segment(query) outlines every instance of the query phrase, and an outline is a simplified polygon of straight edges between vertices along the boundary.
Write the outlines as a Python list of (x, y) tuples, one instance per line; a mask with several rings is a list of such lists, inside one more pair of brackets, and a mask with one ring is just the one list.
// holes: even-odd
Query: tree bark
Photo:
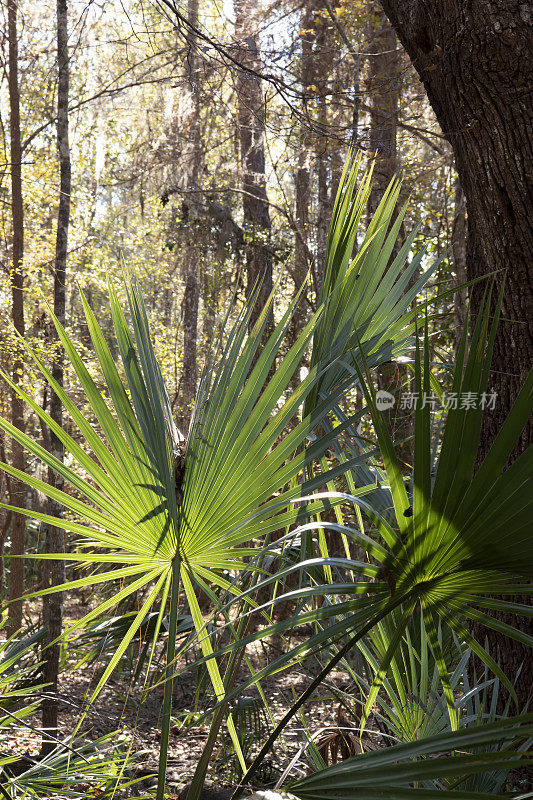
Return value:
[[(22, 157), (20, 115), (20, 99), (18, 69), (17, 0), (8, 0), (8, 80), (10, 111), (11, 208), (12, 218), (12, 265), (11, 276), (12, 320), (15, 330), (23, 337), (25, 332), (24, 311), (24, 277), (23, 266), (24, 244), (24, 216), (22, 186)], [(9, 632), (14, 633), (22, 627), (22, 596), (24, 589), (24, 561), (22, 557), (25, 547), (25, 517), (15, 513), (12, 518), (9, 599)], [(23, 402), (13, 390), (11, 394), (11, 420), (13, 425), (23, 432), (25, 427)], [(26, 508), (26, 489), (21, 481), (11, 478), (10, 504), (18, 508)], [(17, 342), (11, 377), (16, 385), (22, 381), (24, 367), (22, 347)], [(22, 446), (12, 440), (11, 465), (24, 473), (25, 467), (25, 458)]]
[[(236, 77), (238, 100), (238, 122), (243, 193), (243, 214), (246, 237), (246, 295), (249, 299), (258, 286), (258, 297), (250, 321), (250, 328), (254, 325), (273, 288), (271, 237), (271, 222), (266, 188), (264, 139), (266, 114), (264, 94), (259, 76), (245, 70), (239, 70)], [(257, 20), (256, 5), (252, 0), (234, 0), (235, 28), (238, 61), (244, 66), (258, 74), (261, 69), (260, 46), (257, 26), (253, 23)], [(270, 315), (270, 326), (274, 318)]]
[(200, 107), (200, 75), (196, 36), (193, 29), (198, 29), (198, 0), (188, 0), (188, 19), (191, 29), (188, 38), (188, 50), (184, 61), (185, 73), (183, 116), (180, 121), (186, 140), (181, 167), (185, 180), (185, 188), (188, 192), (182, 206), (183, 222), (187, 224), (182, 273), (185, 285), (181, 309), (183, 332), (183, 362), (181, 387), (182, 391), (179, 420), (180, 427), (185, 434), (188, 429), (197, 387), (197, 361), (198, 315), (200, 288), (200, 259), (198, 242), (196, 205), (199, 197), (193, 193), (198, 188), (200, 167), (202, 159)]
[(332, 208), (331, 196), (329, 191), (330, 181), (330, 152), (328, 111), (329, 107), (328, 97), (330, 90), (330, 81), (334, 52), (332, 40), (333, 27), (330, 20), (324, 13), (315, 16), (316, 37), (314, 82), (317, 88), (317, 98), (318, 134), (316, 144), (317, 204), (316, 259), (316, 266), (318, 289), (322, 284), (325, 264), (328, 235)]
[[(57, 136), (60, 176), (60, 187), (54, 273), (54, 313), (61, 324), (65, 326), (66, 290), (66, 269), (68, 246), (68, 232), (70, 220), (71, 172), (68, 111), (69, 89), (68, 18), (67, 0), (57, 0), (57, 45), (58, 67)], [(46, 738), (46, 732), (57, 738), (58, 730), (58, 683), (60, 648), (59, 642), (52, 644), (62, 633), (62, 620), (63, 594), (58, 592), (43, 597), (43, 620), (47, 631), (43, 646), (43, 680), (48, 685), (42, 704), (42, 716), (43, 738), (41, 752), (44, 756), (55, 748), (55, 740)], [(44, 560), (43, 565), (43, 587), (59, 586), (65, 579), (64, 560)], [(45, 542), (45, 553), (63, 553), (65, 548), (64, 532), (60, 527), (47, 526)], [(56, 343), (51, 374), (60, 386), (64, 386), (64, 356), (55, 329), (51, 328), (52, 340)], [(50, 401), (50, 416), (61, 428), (63, 423), (62, 404), (57, 394), (52, 390)], [(62, 461), (64, 456), (63, 445), (54, 432), (50, 430), (50, 450), (58, 460)], [(64, 484), (63, 478), (50, 469), (48, 475), (49, 483), (62, 491)], [(62, 516), (62, 507), (54, 501), (49, 500), (49, 513), (54, 516)]]
[[(313, 78), (313, 65), (312, 52), (315, 35), (313, 16), (314, 0), (308, 0), (302, 10), (300, 26), (301, 30), (300, 74), (303, 118), (300, 124), (299, 139), (298, 165), (296, 170), (294, 187), (295, 199), (295, 220), (297, 228), (294, 241), (294, 278), (296, 291), (302, 285), (312, 264), (311, 254), (309, 246), (309, 206), (311, 187), (311, 174), (310, 165), (312, 144), (309, 125), (307, 121), (308, 113), (308, 101), (312, 94)], [(306, 300), (302, 297), (296, 307), (289, 331), (289, 343), (294, 343), (306, 320)]]
[[(491, 414), (486, 414), (481, 446), (482, 454), (487, 452), (495, 435), (500, 428), (530, 368), (533, 358), (533, 235), (529, 210), (533, 205), (533, 108), (529, 98), (530, 77), (533, 72), (533, 51), (530, 45), (533, 13), (529, 5), (515, 0), (448, 0), (444, 3), (439, 0), (383, 0), (383, 5), (423, 82), (442, 129), (453, 147), (459, 178), (465, 194), (469, 221), (467, 241), (467, 272), (469, 280), (496, 271), (497, 287), (505, 280), (503, 311), (495, 346), (492, 380), (499, 402)], [(532, 442), (532, 425), (523, 432), (520, 444), (521, 451)], [(472, 290), (473, 311), (477, 307), (484, 286)]]
[[(374, 179), (368, 202), (368, 215), (369, 221), (376, 211), (386, 189), (399, 169), (397, 150), (398, 113), (401, 85), (400, 72), (399, 45), (395, 32), (378, 5), (372, 4), (373, 24), (368, 34), (368, 40), (371, 44), (369, 56), (369, 73), (366, 88), (370, 101), (370, 125), (368, 147), (371, 155), (375, 158)], [(393, 394), (397, 404), (384, 413), (392, 436), (394, 440), (406, 440), (398, 447), (398, 452), (403, 461), (410, 465), (413, 458), (412, 438), (413, 430), (413, 416), (411, 412), (400, 410), (399, 398), (409, 379), (409, 374), (405, 367), (390, 361), (380, 366), (377, 372), (378, 386)], [(399, 240), (393, 249), (392, 258), (397, 254), (400, 244)]]
[[(533, 50), (531, 46), (532, 7), (519, 0), (399, 0), (382, 0), (382, 4), (419, 74), (443, 132), (453, 147), (458, 175), (465, 194), (468, 216), (466, 266), (469, 280), (495, 272), (496, 287), (500, 288), (505, 280), (502, 317), (496, 337), (490, 387), (499, 396), (495, 409), (485, 414), (479, 454), (480, 459), (486, 454), (503, 423), (533, 362), (533, 232), (530, 215), (533, 207), (533, 107), (530, 96), (530, 83), (533, 70)], [(533, 662), (528, 648), (489, 631), (489, 646), (495, 656), (498, 649), (502, 666), (512, 678), (523, 662), (518, 692), (519, 700), (523, 708), (533, 687)], [(533, 438), (533, 426), (530, 422), (523, 432), (513, 457), (530, 445)], [(472, 288), (471, 305), (474, 316), (484, 289), (483, 282)], [(510, 623), (532, 632), (531, 620), (509, 618)]]
[[(455, 276), (455, 285), (460, 286), (467, 281), (466, 259), (467, 227), (466, 206), (464, 194), (460, 182), (456, 179), (454, 205), (454, 216), (452, 230), (451, 245), (453, 264)], [(466, 319), (468, 300), (468, 288), (461, 288), (454, 293), (454, 312), (455, 346), (456, 354), (459, 347)]]
[(370, 97), (371, 110), (368, 149), (376, 158), (373, 185), (368, 204), (369, 218), (373, 215), (379, 204), (385, 190), (398, 169), (396, 141), (400, 86), (398, 44), (395, 32), (391, 25), (380, 19), (383, 15), (379, 8), (374, 6), (373, 10), (376, 17), (375, 26), (380, 27), (377, 35), (368, 35), (373, 41), (372, 52), (369, 56), (369, 77), (367, 83), (367, 92)]

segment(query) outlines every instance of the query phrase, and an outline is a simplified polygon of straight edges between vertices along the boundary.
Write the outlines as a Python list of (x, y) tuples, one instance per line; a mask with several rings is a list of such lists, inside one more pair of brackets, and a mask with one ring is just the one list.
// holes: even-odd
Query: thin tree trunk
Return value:
[[(302, 13), (300, 25), (302, 31), (301, 38), (301, 88), (303, 100), (303, 119), (300, 124), (298, 164), (295, 176), (295, 219), (297, 227), (294, 243), (294, 278), (296, 291), (302, 285), (311, 266), (311, 256), (309, 246), (309, 206), (311, 186), (310, 177), (311, 137), (310, 126), (306, 120), (308, 112), (307, 105), (313, 83), (313, 66), (312, 51), (315, 32), (313, 25), (313, 16), (314, 0), (309, 0), (305, 5)], [(304, 326), (306, 318), (306, 300), (302, 297), (296, 307), (289, 331), (289, 343), (293, 343)]]
[[(250, 326), (254, 325), (273, 288), (271, 237), (271, 222), (266, 188), (264, 139), (266, 115), (265, 102), (261, 81), (258, 75), (244, 70), (239, 70), (237, 77), (239, 139), (242, 174), (244, 227), (247, 235), (246, 256), (246, 295), (248, 299), (258, 286), (258, 298), (250, 320)], [(235, 32), (238, 45), (238, 60), (244, 66), (257, 73), (261, 71), (260, 45), (255, 23), (257, 19), (256, 4), (251, 0), (234, 0)]]
[[(11, 206), (12, 220), (12, 266), (11, 279), (12, 301), (12, 321), (15, 329), (21, 336), (25, 334), (23, 281), (24, 229), (24, 217), (22, 187), (22, 157), (20, 119), (20, 101), (18, 71), (17, 0), (7, 0), (9, 42), (8, 55), (9, 69), (8, 76), (10, 111)], [(22, 596), (24, 589), (24, 561), (22, 557), (25, 549), (25, 517), (16, 513), (12, 519), (9, 600), (9, 629), (12, 634), (22, 627)], [(25, 425), (23, 403), (16, 393), (11, 392), (11, 420), (13, 425), (23, 432)], [(18, 508), (25, 508), (26, 502), (25, 485), (21, 481), (11, 478), (10, 504)], [(24, 366), (21, 346), (17, 345), (12, 372), (13, 381), (18, 384), (22, 381)], [(24, 449), (13, 440), (11, 460), (12, 466), (24, 473), (25, 467)]]
[[(446, 0), (382, 0), (382, 4), (423, 82), (440, 125), (453, 147), (457, 171), (466, 199), (468, 222), (466, 264), (469, 281), (494, 271), (497, 288), (505, 281), (501, 320), (496, 336), (490, 386), (497, 394), (498, 400), (494, 409), (484, 415), (479, 458), (485, 456), (502, 425), (533, 363), (533, 233), (530, 210), (533, 206), (533, 108), (530, 97), (530, 77), (533, 72), (533, 50), (531, 46), (531, 6), (518, 0)], [(529, 648), (484, 628), (477, 636), (488, 636), (492, 655), (499, 653), (502, 667), (513, 678), (519, 666), (523, 665), (517, 692), (521, 708), (525, 707), (533, 686), (533, 662)], [(533, 425), (530, 420), (523, 432), (513, 458), (533, 442)], [(495, 615), (532, 634), (532, 621), (524, 618)], [(471, 305), (474, 317), (485, 287), (482, 282), (472, 288)], [(518, 598), (529, 605), (532, 598)]]
[(324, 16), (315, 17), (315, 23), (317, 30), (315, 64), (315, 82), (318, 93), (318, 130), (316, 160), (317, 186), (317, 235), (316, 248), (318, 283), (320, 289), (322, 284), (331, 211), (329, 187), (329, 145), (328, 102), (329, 78), (333, 61), (332, 33), (330, 20)]
[(376, 25), (380, 25), (380, 30), (376, 37), (369, 36), (373, 41), (372, 52), (369, 57), (369, 76), (367, 84), (367, 91), (370, 96), (371, 107), (369, 140), (368, 147), (370, 153), (376, 156), (373, 187), (369, 199), (368, 205), (369, 217), (373, 215), (390, 181), (398, 170), (397, 151), (397, 126), (400, 86), (398, 44), (394, 30), (389, 23), (383, 25), (379, 18), (383, 15), (378, 7), (374, 7), (376, 18)]
[[(369, 33), (368, 40), (372, 42), (369, 58), (369, 73), (367, 88), (371, 104), (369, 142), (369, 151), (375, 158), (374, 181), (368, 203), (368, 213), (369, 219), (373, 216), (387, 187), (399, 168), (397, 152), (397, 122), (401, 82), (398, 43), (394, 30), (384, 16), (379, 6), (372, 5), (375, 17), (374, 27)], [(412, 464), (412, 445), (413, 419), (409, 411), (400, 410), (399, 397), (407, 389), (408, 371), (397, 363), (391, 362), (382, 365), (377, 371), (377, 377), (380, 388), (393, 393), (397, 403), (389, 410), (384, 412), (393, 438), (405, 440), (398, 453), (406, 463)], [(392, 258), (399, 251), (399, 241), (394, 247)]]
[(220, 287), (218, 278), (215, 274), (211, 274), (206, 265), (202, 274), (203, 325), (203, 334), (204, 350), (207, 353), (213, 341), (215, 333), (216, 315), (218, 304), (218, 299)]
[[(183, 333), (183, 368), (181, 385), (182, 391), (179, 420), (181, 429), (186, 432), (188, 428), (197, 387), (197, 355), (200, 266), (199, 261), (197, 218), (195, 207), (197, 197), (193, 191), (198, 188), (200, 166), (202, 158), (200, 120), (200, 80), (196, 36), (191, 30), (188, 41), (188, 51), (184, 62), (186, 77), (184, 89), (186, 95), (184, 104), (185, 118), (180, 121), (187, 139), (183, 155), (183, 172), (185, 176), (187, 194), (182, 206), (183, 222), (188, 223), (182, 270), (185, 286), (181, 309)], [(192, 28), (198, 29), (198, 0), (188, 0), (188, 20)]]
[[(458, 178), (455, 185), (454, 216), (452, 230), (451, 245), (456, 287), (467, 282), (466, 256), (467, 234), (467, 222), (465, 197)], [(459, 347), (465, 323), (468, 299), (468, 288), (457, 289), (454, 295), (454, 312), (455, 346), (456, 354)]]
[[(68, 232), (70, 219), (71, 175), (68, 112), (69, 88), (68, 21), (67, 0), (57, 0), (58, 103), (57, 140), (60, 174), (60, 189), (54, 275), (54, 313), (61, 324), (65, 326), (66, 288), (66, 267), (68, 247)], [(59, 643), (51, 644), (61, 635), (63, 595), (58, 592), (43, 597), (43, 619), (47, 630), (43, 655), (44, 660), (43, 673), (44, 682), (48, 684), (42, 706), (42, 730), (58, 737), (58, 701), (57, 696), (60, 648)], [(45, 560), (43, 564), (43, 585), (47, 587), (60, 585), (65, 579), (65, 568), (63, 560)], [(49, 526), (46, 532), (45, 553), (62, 553), (65, 547), (64, 532), (61, 528)], [(64, 383), (64, 359), (61, 347), (56, 347), (52, 367), (52, 376), (61, 387)], [(50, 414), (55, 423), (62, 427), (62, 404), (57, 394), (52, 390), (50, 402)], [(63, 445), (54, 432), (50, 430), (50, 445), (52, 454), (62, 462), (64, 455)], [(50, 469), (48, 475), (49, 483), (62, 491), (64, 483), (63, 478)], [(60, 505), (51, 500), (49, 504), (49, 514), (60, 517), (63, 513)], [(54, 749), (55, 741), (44, 737), (41, 751), (43, 755)], [(58, 336), (54, 333), (55, 342)]]

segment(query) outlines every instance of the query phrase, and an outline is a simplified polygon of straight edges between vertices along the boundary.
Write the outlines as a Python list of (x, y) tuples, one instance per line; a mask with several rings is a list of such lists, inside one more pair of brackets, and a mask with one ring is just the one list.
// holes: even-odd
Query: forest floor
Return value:
[[(125, 657), (81, 725), (79, 736), (92, 741), (107, 734), (115, 734), (113, 742), (123, 741), (126, 747), (131, 743), (136, 762), (130, 777), (141, 779), (133, 791), (133, 796), (146, 795), (154, 786), (159, 750), (162, 685), (148, 691), (146, 699), (141, 704), (142, 684), (133, 680), (136, 663), (133, 657), (128, 661)], [(303, 716), (296, 715), (264, 764), (256, 788), (272, 788), (294, 758), (289, 776), (294, 780), (306, 774), (309, 763), (301, 752), (309, 734), (330, 746), (327, 757), (342, 747), (360, 752), (356, 733), (341, 743), (338, 735), (340, 703), (336, 694), (350, 688), (346, 673), (333, 671), (321, 693), (306, 704)], [(199, 720), (204, 704), (196, 702), (198, 672), (191, 669), (175, 678), (168, 767), (168, 781), (170, 796), (178, 797), (191, 778), (206, 741), (209, 728), (208, 721)], [(269, 704), (271, 719), (263, 711), (250, 713), (246, 727), (251, 756), (258, 750), (272, 728), (284, 715), (294, 701), (307, 687), (320, 668), (316, 660), (309, 659), (262, 682), (261, 686)], [(60, 698), (59, 737), (65, 741), (77, 727), (85, 698), (94, 687), (111, 655), (111, 651), (98, 662), (88, 662), (72, 669), (84, 652), (72, 643), (68, 651), (67, 669), (60, 675), (59, 690)], [(213, 754), (208, 781), (213, 791), (234, 786), (238, 777), (238, 771), (227, 732), (221, 731)], [(28, 720), (34, 727), (33, 731), (23, 726), (0, 730), (0, 749), (24, 757), (38, 757), (41, 744), (38, 714)], [(254, 670), (265, 664), (265, 651), (271, 659), (279, 654), (274, 642), (249, 646), (247, 651)], [(65, 625), (86, 614), (90, 608), (75, 595), (65, 603)], [(373, 749), (380, 743), (375, 731), (361, 743), (365, 749)], [(296, 647), (306, 632), (296, 631), (291, 633), (291, 646)], [(244, 691), (245, 697), (260, 698), (257, 688), (251, 687)], [(39, 606), (35, 603), (26, 609), (33, 619), (37, 616)], [(342, 726), (356, 725), (342, 714)], [(245, 680), (250, 673), (243, 667), (239, 680)]]

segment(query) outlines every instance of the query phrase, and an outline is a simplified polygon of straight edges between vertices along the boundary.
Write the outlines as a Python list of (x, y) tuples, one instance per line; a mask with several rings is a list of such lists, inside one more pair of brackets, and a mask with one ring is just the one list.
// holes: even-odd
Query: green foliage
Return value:
[[(408, 744), (397, 745), (350, 758), (290, 785), (289, 791), (301, 800), (384, 800), (406, 800), (417, 798), (431, 800), (473, 800), (494, 797), (493, 793), (477, 792), (462, 789), (461, 783), (465, 776), (500, 767), (507, 770), (514, 766), (531, 764), (533, 757), (530, 753), (526, 755), (517, 749), (519, 744), (533, 735), (533, 715), (526, 716), (453, 732), (449, 731)], [(440, 782), (456, 779), (457, 789), (445, 789)]]
[(14, 800), (33, 798), (37, 799), (49, 796), (50, 791), (60, 793), (62, 798), (73, 798), (83, 800), (93, 795), (103, 798), (110, 798), (115, 796), (118, 786), (123, 790), (137, 782), (126, 776), (135, 759), (123, 738), (115, 732), (98, 738), (93, 741), (75, 741), (68, 745), (59, 744), (52, 752), (41, 758), (35, 759), (26, 756), (21, 762), (14, 757), (2, 759), (0, 763), (3, 767), (2, 784), (3, 795)]
[[(35, 627), (26, 631), (23, 635), (13, 634), (0, 642), (0, 727), (7, 727), (32, 715), (39, 706), (39, 690), (43, 688), (41, 669), (41, 663), (38, 657), (38, 647), (44, 636), (44, 629)], [(2, 620), (0, 628), (4, 627), (6, 621)]]
[[(532, 411), (533, 370), (481, 467), (474, 470), (482, 416), (480, 407), (451, 409), (446, 419), (436, 472), (431, 474), (433, 447), (430, 435), (430, 406), (417, 408), (415, 422), (415, 452), (413, 496), (409, 497), (389, 433), (374, 400), (371, 378), (360, 373), (389, 482), (394, 506), (395, 524), (373, 509), (363, 498), (352, 498), (376, 528), (377, 542), (354, 530), (360, 546), (380, 565), (380, 580), (366, 586), (360, 583), (325, 587), (324, 594), (354, 598), (341, 604), (330, 603), (311, 615), (301, 615), (300, 620), (324, 620), (338, 615), (341, 619), (307, 640), (306, 650), (339, 641), (341, 630), (344, 643), (280, 722), (246, 775), (251, 777), (270, 746), (299, 708), (347, 653), (383, 619), (395, 612), (388, 648), (376, 660), (376, 673), (364, 705), (362, 723), (364, 727), (394, 658), (398, 657), (406, 628), (418, 608), (422, 611), (431, 651), (437, 665), (452, 729), (457, 729), (457, 716), (449, 671), (438, 634), (440, 626), (449, 626), (493, 671), (516, 698), (513, 687), (489, 653), (468, 633), (467, 624), (472, 619), (531, 646), (531, 636), (486, 614), (485, 609), (505, 610), (522, 616), (532, 616), (531, 608), (506, 599), (508, 595), (531, 592), (533, 540), (530, 523), (533, 498), (531, 461), (533, 449), (526, 451), (501, 475), (523, 427)], [(498, 312), (490, 322), (490, 295), (487, 295), (474, 329), (469, 353), (465, 359), (466, 328), (454, 375), (453, 391), (480, 394), (486, 391)], [(417, 391), (429, 393), (429, 345), (426, 325), (423, 364), (418, 346), (415, 365)], [(345, 565), (360, 573), (360, 564)], [(322, 523), (323, 527), (339, 528), (334, 523)], [(373, 594), (358, 598), (357, 594), (369, 591)]]
[[(363, 728), (389, 671), (398, 671), (410, 620), (419, 612), (427, 640), (418, 657), (437, 665), (430, 675), (426, 664), (415, 678), (434, 690), (438, 673), (452, 730), (458, 727), (453, 688), (440, 633), (448, 625), (514, 691), (494, 660), (467, 632), (467, 622), (473, 619), (531, 645), (531, 637), (484, 614), (490, 607), (527, 615), (531, 609), (492, 596), (527, 592), (533, 566), (529, 521), (533, 494), (530, 450), (500, 476), (531, 409), (533, 372), (483, 464), (474, 471), (481, 421), (480, 408), (449, 411), (434, 475), (429, 406), (416, 409), (413, 496), (408, 493), (391, 438), (376, 405), (368, 369), (409, 348), (416, 327), (410, 303), (430, 271), (405, 293), (409, 277), (422, 261), (423, 251), (404, 269), (415, 233), (389, 264), (405, 210), (395, 213), (400, 184), (392, 182), (355, 256), (357, 229), (370, 187), (370, 175), (357, 186), (357, 163), (350, 157), (342, 177), (331, 226), (322, 303), (277, 364), (299, 298), (293, 299), (265, 340), (272, 296), (249, 331), (254, 298), (241, 310), (230, 309), (221, 335), (208, 357), (185, 444), (180, 440), (150, 331), (146, 309), (136, 280), (125, 280), (130, 326), (114, 288), (108, 290), (116, 342), (111, 346), (83, 294), (86, 324), (101, 373), (97, 384), (69, 333), (54, 319), (57, 333), (87, 398), (95, 426), (53, 378), (39, 354), (27, 346), (29, 355), (61, 400), (77, 431), (77, 438), (58, 427), (30, 394), (4, 374), (7, 383), (61, 440), (69, 457), (62, 464), (35, 440), (0, 418), (0, 428), (64, 478), (69, 491), (60, 491), (3, 463), (6, 472), (63, 505), (70, 513), (64, 520), (28, 510), (26, 516), (61, 527), (78, 537), (77, 553), (35, 555), (39, 558), (59, 558), (96, 571), (43, 593), (107, 584), (110, 596), (67, 630), (67, 636), (105, 620), (113, 607), (143, 589), (143, 601), (135, 612), (108, 627), (106, 644), (113, 639), (113, 652), (89, 699), (93, 702), (145, 624), (150, 644), (143, 657), (149, 670), (170, 600), (158, 796), (163, 798), (178, 624), (179, 586), (183, 589), (196, 634), (183, 645), (198, 644), (216, 699), (212, 726), (189, 798), (198, 798), (220, 725), (225, 721), (246, 780), (252, 776), (287, 723), (338, 662), (369, 634), (373, 638), (373, 678), (363, 710)], [(270, 735), (249, 770), (230, 703), (251, 685), (310, 654), (327, 653), (325, 666)], [(490, 322), (488, 294), (477, 320), (468, 356), (465, 337), (459, 352), (452, 390), (480, 394), (486, 390), (498, 313)], [(360, 413), (343, 419), (338, 404), (357, 378), (363, 388), (385, 469), (373, 472), (367, 447), (343, 450), (340, 434), (362, 418)], [(248, 643), (310, 623), (316, 632), (235, 687), (235, 679)], [(300, 540), (302, 559), (268, 574), (274, 546), (271, 535), (285, 529), (285, 542)], [(298, 600), (293, 616), (250, 631), (249, 619), (293, 598)], [(418, 393), (430, 392), (429, 338), (426, 324), (423, 359), (416, 336), (415, 382)], [(366, 559), (329, 556), (324, 533), (329, 530), (356, 544)], [(203, 617), (197, 591), (202, 588), (224, 620), (225, 643)], [(260, 593), (280, 585), (293, 571), (299, 575), (299, 588), (280, 595), (277, 590), (258, 606)], [(291, 391), (303, 357), (312, 342), (310, 372)], [(358, 530), (347, 524), (339, 508), (341, 501), (357, 509)], [(336, 479), (347, 480), (349, 493), (336, 490)], [(330, 446), (337, 456), (332, 467), (324, 457)], [(465, 758), (453, 767), (478, 768)], [(515, 762), (505, 754), (493, 767)], [(389, 487), (366, 482), (374, 474)], [(388, 496), (394, 507), (385, 514), (382, 506)], [(337, 521), (322, 519), (333, 507)], [(372, 523), (370, 531), (362, 525), (362, 514)], [(315, 534), (320, 557), (313, 552)]]
[(417, 227), (406, 237), (397, 254), (393, 257), (407, 209), (406, 204), (396, 213), (401, 187), (401, 179), (394, 179), (385, 191), (360, 243), (358, 239), (362, 217), (366, 211), (372, 184), (372, 168), (360, 176), (361, 155), (350, 150), (340, 181), (329, 231), (323, 280), (319, 300), (324, 306), (324, 312), (318, 321), (313, 338), (311, 365), (327, 361), (330, 365), (315, 387), (306, 404), (307, 410), (319, 396), (331, 399), (335, 387), (347, 378), (358, 379), (355, 364), (375, 367), (406, 353), (414, 327), (415, 312), (410, 305), (440, 264), (438, 259), (417, 277), (417, 273), (425, 262), (427, 248), (423, 247), (410, 259), (418, 231)]

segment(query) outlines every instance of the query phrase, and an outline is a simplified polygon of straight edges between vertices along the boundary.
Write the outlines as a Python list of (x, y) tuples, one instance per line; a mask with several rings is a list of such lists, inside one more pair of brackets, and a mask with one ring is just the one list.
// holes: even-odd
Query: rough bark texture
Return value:
[[(58, 101), (57, 142), (60, 172), (60, 189), (54, 275), (54, 315), (65, 326), (66, 286), (66, 269), (68, 245), (68, 232), (70, 219), (71, 173), (68, 114), (69, 85), (68, 18), (67, 0), (57, 0)], [(47, 694), (42, 703), (42, 729), (57, 737), (58, 700), (57, 696), (60, 648), (59, 643), (51, 644), (61, 635), (63, 595), (59, 593), (43, 596), (43, 620), (47, 630), (44, 646), (43, 680), (47, 685)], [(44, 587), (56, 586), (64, 582), (65, 576), (64, 562), (60, 560), (45, 560), (42, 565)], [(61, 553), (65, 550), (64, 533), (61, 528), (47, 526), (45, 541), (45, 553)], [(61, 387), (64, 382), (64, 363), (62, 347), (56, 347), (51, 374)], [(57, 394), (51, 391), (50, 415), (58, 425), (62, 426), (62, 404)], [(54, 432), (50, 431), (50, 450), (58, 460), (63, 460), (64, 453), (63, 445)], [(64, 482), (62, 477), (49, 470), (48, 479), (50, 484), (62, 491)], [(62, 506), (49, 500), (49, 513), (54, 516), (62, 516)], [(52, 751), (56, 744), (54, 740), (43, 738), (42, 755)]]
[[(453, 146), (458, 174), (465, 194), (468, 214), (467, 271), (469, 280), (497, 269), (497, 286), (506, 280), (502, 319), (496, 343), (492, 383), (500, 399), (493, 412), (486, 415), (482, 446), (484, 453), (488, 450), (531, 366), (533, 353), (533, 235), (529, 210), (533, 207), (533, 107), (530, 96), (530, 82), (533, 71), (533, 50), (531, 44), (533, 9), (530, 4), (512, 0), (424, 0), (383, 0), (383, 5), (422, 80), (443, 131)], [(521, 450), (532, 441), (532, 429), (530, 425), (521, 438)], [(473, 291), (474, 310), (483, 287)]]
[[(531, 222), (533, 203), (533, 108), (530, 92), (533, 58), (531, 43), (533, 7), (520, 0), (382, 0), (382, 4), (419, 74), (442, 129), (453, 147), (458, 175), (465, 194), (468, 214), (467, 254), (467, 273), (469, 280), (497, 270), (496, 287), (506, 279), (502, 318), (496, 340), (490, 388), (499, 393), (496, 408), (485, 415), (479, 458), (486, 453), (500, 428), (533, 362), (533, 233)], [(533, 661), (527, 648), (489, 632), (489, 645), (494, 652), (499, 649), (502, 666), (511, 677), (523, 661), (518, 700), (525, 705), (533, 686)], [(533, 429), (531, 424), (523, 431), (516, 454), (532, 443)], [(472, 289), (472, 306), (474, 313), (484, 286)], [(511, 618), (511, 622), (532, 632), (530, 622)]]
[[(246, 255), (246, 296), (250, 296), (256, 285), (260, 285), (258, 300), (249, 325), (254, 324), (273, 287), (271, 241), (270, 243), (271, 225), (266, 187), (264, 138), (265, 124), (265, 105), (261, 80), (256, 74), (240, 69), (237, 75), (239, 143), (242, 172), (244, 226), (247, 238)], [(259, 39), (257, 31), (257, 8), (254, 0), (234, 0), (235, 28), (238, 62), (257, 73), (261, 70)]]
[[(7, 0), (9, 45), (8, 60), (9, 65), (8, 76), (10, 111), (11, 206), (12, 216), (12, 267), (11, 278), (12, 300), (12, 322), (19, 334), (23, 336), (25, 331), (24, 318), (23, 273), (24, 235), (24, 217), (22, 187), (22, 156), (20, 122), (20, 102), (18, 70), (17, 0)], [(24, 588), (24, 560), (20, 556), (24, 554), (25, 538), (25, 517), (16, 513), (12, 518), (11, 535), (11, 555), (16, 557), (10, 559), (9, 612), (9, 629), (12, 634), (21, 628), (22, 622), (22, 602), (21, 598)], [(11, 420), (13, 425), (23, 432), (25, 425), (23, 403), (16, 393), (11, 392)], [(26, 503), (25, 484), (11, 477), (10, 483), (10, 504), (18, 508), (24, 508)], [(11, 465), (24, 473), (25, 461), (23, 448), (13, 440), (12, 444)], [(17, 346), (17, 353), (14, 359), (12, 373), (13, 381), (18, 384), (22, 379), (24, 367), (21, 348)]]
[(381, 18), (380, 9), (374, 6), (373, 10), (376, 16), (375, 25), (378, 31), (367, 38), (373, 39), (372, 52), (369, 57), (369, 75), (367, 83), (367, 92), (371, 99), (370, 128), (368, 146), (369, 151), (377, 157), (374, 172), (374, 181), (368, 204), (369, 216), (373, 215), (389, 183), (398, 169), (396, 140), (400, 85), (400, 69), (397, 37), (391, 25)]
[[(186, 139), (180, 171), (184, 177), (187, 200), (182, 203), (182, 222), (188, 224), (185, 243), (182, 273), (185, 285), (181, 309), (183, 336), (183, 360), (179, 425), (185, 434), (188, 428), (197, 386), (197, 359), (198, 313), (200, 289), (199, 282), (199, 252), (196, 227), (197, 215), (195, 205), (199, 198), (194, 192), (198, 187), (199, 172), (202, 158), (200, 120), (200, 83), (199, 66), (195, 35), (191, 32), (189, 36), (187, 55), (184, 62), (185, 74), (183, 112), (180, 124)], [(198, 29), (198, 0), (188, 0), (188, 19), (193, 29)]]
[[(467, 282), (466, 256), (467, 228), (466, 205), (465, 196), (459, 181), (457, 179), (455, 188), (454, 209), (454, 215), (451, 240), (451, 246), (455, 278), (455, 285), (460, 286)], [(465, 323), (468, 299), (468, 288), (463, 288), (456, 291), (454, 295), (454, 313), (455, 345), (456, 353), (459, 347)]]

